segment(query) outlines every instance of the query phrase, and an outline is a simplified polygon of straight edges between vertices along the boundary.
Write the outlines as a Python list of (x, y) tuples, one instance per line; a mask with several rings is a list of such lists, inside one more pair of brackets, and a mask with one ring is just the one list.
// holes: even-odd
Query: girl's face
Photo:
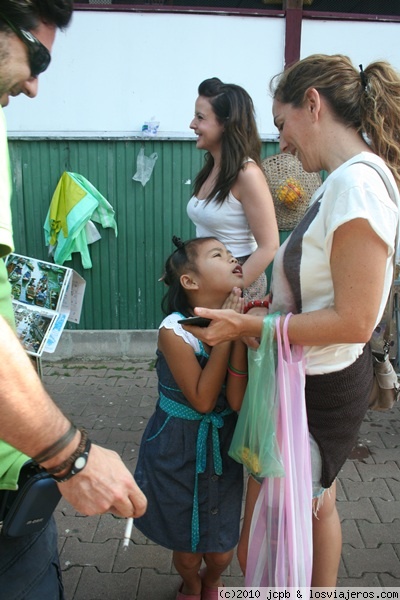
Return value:
[(318, 171), (320, 167), (315, 162), (316, 157), (312, 153), (313, 147), (315, 150), (315, 145), (312, 141), (312, 120), (310, 116), (307, 102), (304, 107), (296, 108), (292, 105), (282, 103), (275, 99), (273, 103), (273, 110), (274, 122), (279, 132), (279, 140), (281, 152), (289, 152), (300, 160), (304, 169), (309, 172), (313, 172)]
[(243, 288), (243, 278), (242, 267), (222, 243), (217, 240), (212, 239), (206, 241), (199, 246), (197, 250), (198, 254), (196, 261), (197, 272), (193, 276), (200, 288), (205, 290), (209, 289), (210, 293), (215, 292), (227, 294), (235, 287)]
[(220, 150), (222, 137), (224, 130), (224, 126), (219, 123), (214, 112), (210, 102), (206, 97), (200, 96), (196, 99), (195, 110), (195, 115), (190, 124), (190, 128), (193, 129), (197, 136), (198, 136), (196, 146), (200, 149), (206, 150), (212, 153)]

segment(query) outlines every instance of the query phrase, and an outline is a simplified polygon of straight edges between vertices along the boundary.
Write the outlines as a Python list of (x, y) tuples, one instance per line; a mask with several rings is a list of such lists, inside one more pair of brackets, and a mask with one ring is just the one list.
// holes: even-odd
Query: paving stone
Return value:
[(392, 494), (395, 499), (400, 500), (400, 481), (395, 480), (387, 477), (386, 482)]
[(120, 572), (125, 571), (128, 566), (130, 567), (134, 564), (136, 568), (154, 568), (161, 573), (170, 573), (172, 565), (172, 553), (171, 551), (154, 544), (150, 544), (140, 545), (130, 544), (126, 552), (122, 549), (116, 554), (114, 569)]
[(386, 587), (400, 587), (400, 578), (392, 577), (391, 575), (385, 574), (380, 574), (379, 576), (380, 584)]
[[(400, 406), (387, 414), (369, 412), (361, 427), (358, 442), (353, 459), (347, 461), (339, 473), (337, 489), (337, 503), (343, 531), (343, 550), (340, 563), (338, 585), (344, 587), (357, 587), (400, 586), (400, 439)], [(128, 548), (124, 551), (122, 544), (126, 521), (108, 514), (96, 517), (83, 517), (62, 498), (55, 512), (59, 530), (59, 548), (67, 600), (175, 600), (180, 579), (172, 564), (172, 553), (150, 541), (134, 527)], [(79, 424), (85, 424), (93, 441), (118, 452), (129, 469), (134, 472), (142, 434), (157, 402), (157, 376), (153, 361), (113, 361), (98, 362), (73, 361), (44, 367), (44, 384), (59, 406)], [(236, 556), (223, 578), (227, 586), (244, 586), (244, 581)]]
[(138, 590), (136, 600), (175, 600), (176, 596), (181, 580), (178, 575), (170, 575), (160, 574), (150, 569), (143, 569), (141, 576)]
[[(364, 521), (358, 521), (358, 527), (361, 535), (366, 547), (374, 548), (381, 544), (392, 543), (398, 543), (400, 539), (400, 520), (397, 519), (389, 523), (383, 523), (375, 524)], [(400, 517), (399, 513), (398, 517)]]
[(341, 521), (342, 529), (342, 533), (343, 543), (351, 545), (354, 548), (364, 548), (365, 544), (361, 535), (357, 524), (355, 520), (349, 519), (345, 519)]
[[(132, 568), (127, 573), (99, 573), (95, 568), (85, 568), (78, 583), (74, 597), (74, 600), (131, 600), (138, 598), (137, 591), (140, 576), (140, 572), (136, 569)], [(151, 600), (153, 596), (148, 596), (147, 600)]]
[(388, 478), (392, 478), (400, 481), (400, 468), (396, 463), (392, 462), (388, 462), (384, 464), (371, 465), (367, 465), (360, 463), (357, 465), (357, 469), (363, 481), (371, 481), (374, 479)]
[(84, 568), (80, 566), (72, 567), (63, 571), (63, 579), (64, 589), (66, 600), (73, 599), (71, 598), (76, 598), (75, 594), (77, 586), (82, 574)]
[(375, 549), (357, 549), (357, 551), (347, 544), (343, 546), (342, 557), (347, 572), (350, 577), (360, 577), (364, 574), (369, 573), (387, 573), (396, 578), (400, 578), (400, 564), (399, 559), (392, 545), (388, 544), (381, 544), (379, 548)]
[(400, 517), (400, 500), (390, 500), (386, 501), (376, 498), (374, 501), (374, 505), (382, 523), (390, 522)]
[(67, 538), (60, 557), (60, 561), (62, 568), (67, 566), (80, 565), (86, 567), (95, 567), (100, 572), (111, 572), (115, 561), (115, 557), (119, 542), (118, 540), (108, 540), (104, 543), (93, 543), (81, 542), (76, 538)]
[(389, 461), (394, 461), (399, 463), (400, 459), (400, 452), (399, 447), (392, 447), (394, 448), (375, 449), (372, 451), (372, 455), (375, 462), (379, 464), (387, 463)]
[(371, 482), (355, 482), (346, 479), (342, 479), (341, 482), (346, 495), (349, 501), (357, 500), (361, 498), (381, 498), (387, 500), (393, 500), (393, 496), (389, 488), (384, 479), (376, 479)]
[(361, 478), (359, 473), (354, 462), (349, 460), (343, 465), (343, 466), (338, 476), (341, 479), (345, 478), (348, 479), (355, 481), (361, 481)]
[(337, 504), (338, 509), (341, 519), (366, 519), (372, 522), (379, 522), (379, 518), (371, 501), (369, 498), (363, 498), (355, 502), (341, 502)]
[(66, 538), (71, 537), (77, 538), (79, 541), (86, 542), (94, 541), (94, 536), (100, 520), (100, 516), (91, 516), (93, 517), (82, 516), (78, 517), (74, 515), (72, 516), (66, 516), (59, 512), (55, 514), (55, 516), (58, 528), (59, 534)]
[(379, 436), (382, 441), (383, 447), (388, 448), (396, 448), (400, 451), (400, 437), (398, 433), (398, 432), (391, 433), (389, 432), (384, 432), (386, 433), (381, 433)]
[[(371, 450), (377, 447), (380, 448), (384, 448), (385, 444), (382, 438), (382, 435), (375, 431), (366, 431), (364, 434), (360, 435), (359, 439), (361, 443), (369, 447)], [(384, 434), (392, 436), (396, 434)]]
[(379, 580), (379, 576), (375, 574), (368, 573), (359, 578), (345, 577), (338, 577), (337, 583), (337, 587), (349, 587), (347, 588), (354, 587), (379, 587), (381, 584)]

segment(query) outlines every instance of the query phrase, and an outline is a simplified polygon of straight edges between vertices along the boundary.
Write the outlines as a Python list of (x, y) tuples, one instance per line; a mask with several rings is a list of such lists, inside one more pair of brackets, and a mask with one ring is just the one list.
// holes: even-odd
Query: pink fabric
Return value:
[(311, 583), (312, 567), (312, 482), (309, 437), (305, 404), (305, 376), (303, 350), (301, 346), (290, 346), (286, 333), (290, 314), (285, 319), (283, 336), (281, 340), (278, 316), (276, 323), (276, 331), (278, 355), (276, 400), (279, 404), (277, 422), (277, 434), (286, 476), (279, 478), (267, 478), (263, 481), (252, 519), (245, 582), (245, 586), (280, 587), (309, 587)]

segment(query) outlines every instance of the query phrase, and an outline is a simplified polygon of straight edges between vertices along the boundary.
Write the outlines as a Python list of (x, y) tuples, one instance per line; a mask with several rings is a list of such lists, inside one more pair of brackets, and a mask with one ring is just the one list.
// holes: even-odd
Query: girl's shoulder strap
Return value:
[(163, 327), (167, 329), (172, 329), (177, 336), (182, 338), (185, 342), (193, 348), (195, 354), (198, 354), (209, 357), (208, 356), (204, 349), (203, 343), (192, 334), (184, 329), (178, 321), (185, 316), (178, 312), (174, 312), (164, 318), (159, 327), (160, 330)]

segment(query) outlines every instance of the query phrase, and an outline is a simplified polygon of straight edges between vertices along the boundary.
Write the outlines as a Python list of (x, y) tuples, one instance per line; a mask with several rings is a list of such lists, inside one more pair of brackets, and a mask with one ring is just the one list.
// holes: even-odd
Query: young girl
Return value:
[[(144, 516), (135, 520), (136, 527), (151, 540), (173, 551), (174, 564), (183, 581), (177, 595), (177, 600), (211, 600), (217, 597), (223, 571), (229, 566), (238, 540), (243, 486), (243, 471), (241, 466), (228, 456), (229, 447), (247, 382), (247, 365), (246, 346), (241, 342), (225, 342), (212, 349), (184, 330), (178, 320), (193, 315), (193, 307), (200, 305), (212, 308), (231, 308), (240, 313), (244, 307), (241, 295), (243, 284), (242, 268), (222, 243), (213, 238), (197, 238), (184, 243), (174, 237), (177, 248), (167, 260), (163, 279), (168, 288), (162, 304), (163, 311), (167, 316), (160, 325), (157, 354), (157, 370), (159, 381), (159, 400), (143, 435), (135, 477), (148, 500), (148, 509)], [(200, 571), (203, 558), (206, 566)]]
[(244, 286), (244, 296), (246, 300), (261, 299), (266, 295), (267, 285), (265, 271), (273, 259), (279, 245), (279, 237), (273, 201), (260, 162), (261, 143), (257, 129), (253, 102), (246, 90), (236, 84), (226, 84), (215, 77), (203, 81), (198, 88), (198, 96), (195, 106), (195, 115), (189, 127), (197, 134), (196, 148), (206, 151), (204, 166), (196, 177), (192, 196), (187, 207), (188, 216), (195, 225), (197, 236), (214, 236), (221, 240), (243, 266)]

